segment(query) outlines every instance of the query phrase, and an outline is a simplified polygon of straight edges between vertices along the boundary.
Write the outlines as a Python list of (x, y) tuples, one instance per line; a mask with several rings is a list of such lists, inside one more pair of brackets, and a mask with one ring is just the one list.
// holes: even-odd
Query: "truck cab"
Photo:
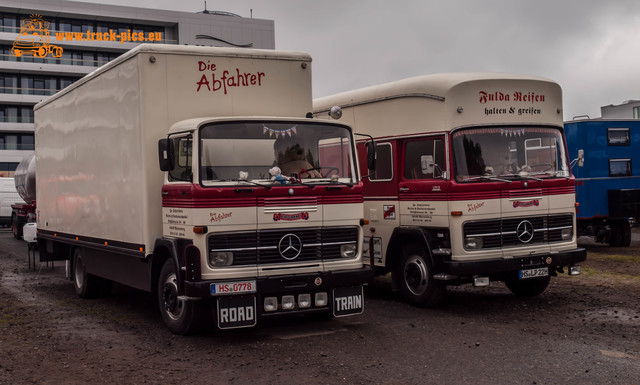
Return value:
[[(471, 73), (444, 73), (405, 79), (315, 99), (314, 114), (320, 118), (339, 119), (352, 125), (357, 133), (371, 135), (377, 143), (377, 167), (364, 182), (364, 218), (370, 222), (365, 229), (365, 243), (368, 256), (373, 256), (375, 267), (380, 274), (391, 273), (394, 285), (410, 302), (425, 306), (435, 305), (443, 301), (447, 286), (471, 283), (476, 286), (487, 286), (492, 281), (502, 281), (517, 296), (536, 296), (546, 290), (552, 276), (567, 271), (572, 275), (580, 274), (578, 263), (586, 259), (586, 250), (577, 246), (575, 228), (575, 182), (571, 173), (562, 127), (562, 100), (560, 87), (549, 79), (513, 74)], [(363, 142), (359, 154), (362, 168), (367, 157)], [(331, 112), (341, 108), (341, 115)]]
[[(156, 255), (162, 247), (167, 252), (172, 248), (185, 249), (185, 286), (165, 282), (166, 278), (160, 277), (160, 286), (171, 286), (173, 290), (160, 290), (169, 317), (178, 318), (186, 298), (211, 298), (217, 310), (218, 326), (222, 328), (253, 326), (259, 317), (294, 312), (330, 312), (337, 316), (362, 312), (362, 284), (370, 273), (362, 263), (362, 232), (360, 224), (362, 195), (352, 141), (351, 127), (312, 119), (236, 118), (193, 119), (174, 124), (167, 138), (160, 141), (160, 166), (165, 172), (165, 182), (162, 188), (163, 240), (158, 242)], [(286, 164), (292, 161), (300, 166), (292, 168)], [(241, 311), (245, 316), (230, 317)]]

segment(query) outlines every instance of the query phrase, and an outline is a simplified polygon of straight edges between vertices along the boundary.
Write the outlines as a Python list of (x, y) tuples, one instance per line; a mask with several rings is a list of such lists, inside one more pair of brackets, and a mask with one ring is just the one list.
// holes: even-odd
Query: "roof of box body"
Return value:
[(224, 47), (210, 47), (183, 45), (159, 44), (141, 44), (120, 56), (116, 59), (98, 68), (64, 89), (58, 92), (47, 99), (35, 105), (34, 110), (38, 109), (67, 93), (80, 86), (91, 79), (140, 53), (183, 55), (195, 55), (234, 58), (244, 58), (265, 59), (295, 61), (304, 61), (311, 62), (311, 58), (309, 54), (301, 52), (264, 49), (230, 48)]
[(315, 99), (314, 104), (314, 112), (324, 112), (337, 105), (343, 108), (385, 100), (403, 97), (423, 97), (443, 101), (451, 89), (462, 84), (476, 81), (491, 80), (531, 80), (553, 82), (549, 79), (537, 76), (506, 73), (461, 72), (459, 73), (444, 73), (419, 76), (349, 91)]

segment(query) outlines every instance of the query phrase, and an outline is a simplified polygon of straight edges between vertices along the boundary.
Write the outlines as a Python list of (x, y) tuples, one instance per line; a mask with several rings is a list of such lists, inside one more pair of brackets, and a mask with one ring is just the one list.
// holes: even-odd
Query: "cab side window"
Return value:
[(393, 174), (392, 147), (390, 143), (378, 143), (376, 147), (376, 171), (368, 170), (368, 174), (372, 175), (369, 179), (372, 181), (389, 181), (393, 179)]
[(444, 144), (444, 140), (440, 138), (429, 138), (417, 140), (407, 142), (405, 146), (404, 173), (405, 179), (427, 179), (442, 178), (446, 169)]
[(175, 151), (175, 164), (174, 169), (169, 171), (168, 176), (170, 182), (180, 181), (187, 182), (192, 182), (192, 138), (190, 134), (185, 136), (175, 137), (170, 138), (173, 142)]

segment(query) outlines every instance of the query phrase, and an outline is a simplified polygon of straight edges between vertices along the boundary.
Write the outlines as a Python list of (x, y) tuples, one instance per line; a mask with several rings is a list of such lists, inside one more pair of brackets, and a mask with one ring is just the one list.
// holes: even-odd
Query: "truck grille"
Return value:
[[(464, 223), (463, 228), (464, 237), (481, 237), (483, 241), (482, 249), (519, 246), (525, 246), (537, 244), (557, 242), (563, 241), (561, 235), (562, 229), (573, 228), (573, 215), (555, 215), (498, 219), (494, 220), (473, 221)], [(531, 237), (524, 236), (518, 237), (518, 231), (520, 225), (520, 233), (530, 230), (533, 233)]]
[[(233, 253), (233, 266), (246, 265), (260, 265), (284, 263), (317, 261), (337, 259), (341, 258), (340, 247), (344, 244), (357, 244), (359, 235), (358, 227), (331, 227), (329, 228), (303, 228), (268, 230), (262, 230), (255, 232), (237, 232), (213, 234), (209, 236), (208, 243), (210, 252), (223, 252), (227, 251)], [(301, 245), (299, 254), (293, 258), (295, 252), (282, 255), (280, 251), (290, 245), (290, 238), (293, 246), (298, 250), (297, 238)], [(281, 241), (284, 246), (279, 248)], [(291, 234), (295, 237), (287, 237)]]

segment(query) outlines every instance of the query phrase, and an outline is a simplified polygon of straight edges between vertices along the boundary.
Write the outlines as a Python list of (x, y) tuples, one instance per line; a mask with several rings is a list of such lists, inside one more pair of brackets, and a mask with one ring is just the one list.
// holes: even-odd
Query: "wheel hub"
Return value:
[(415, 295), (421, 295), (426, 291), (428, 283), (427, 269), (422, 259), (414, 255), (407, 260), (404, 271), (405, 281), (409, 290)]

